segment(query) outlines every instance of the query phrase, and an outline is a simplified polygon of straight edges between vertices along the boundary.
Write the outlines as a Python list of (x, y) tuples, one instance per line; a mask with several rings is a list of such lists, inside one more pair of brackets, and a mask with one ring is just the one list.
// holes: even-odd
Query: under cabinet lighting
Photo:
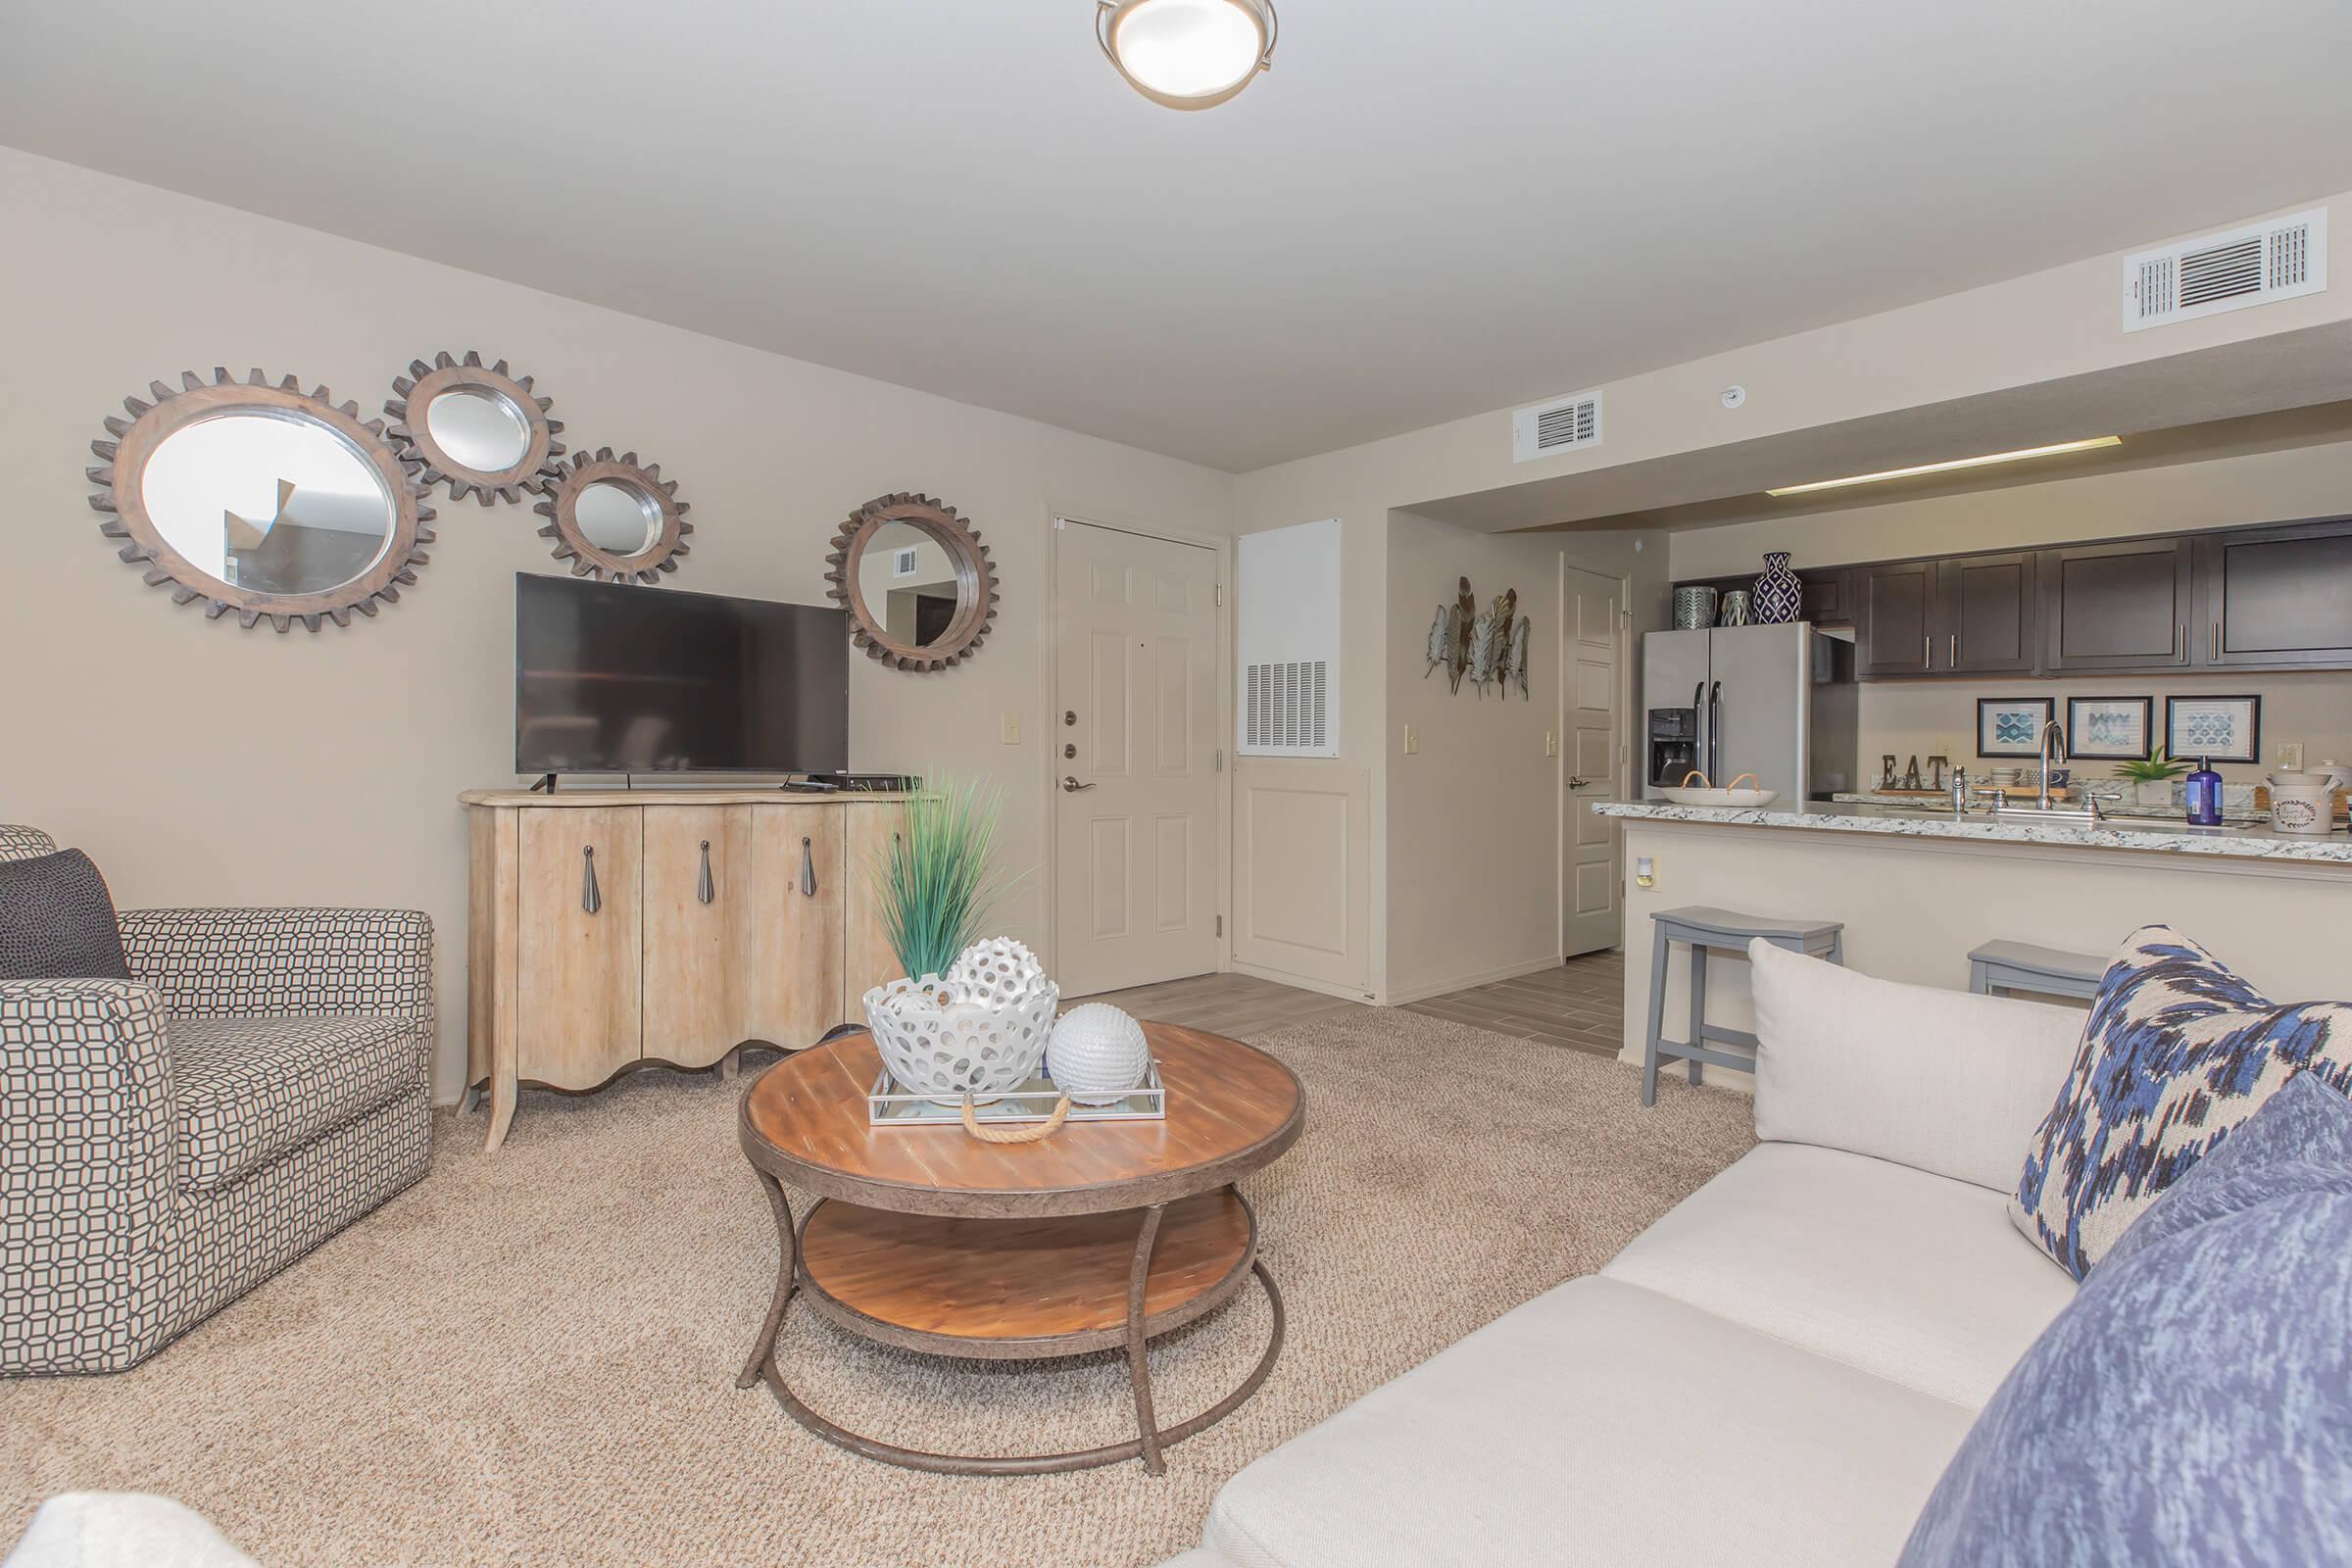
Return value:
[(1765, 494), (1780, 497), (1982, 466), (2121, 445), (2121, 437), (2109, 435), (2011, 451), (1770, 489)]

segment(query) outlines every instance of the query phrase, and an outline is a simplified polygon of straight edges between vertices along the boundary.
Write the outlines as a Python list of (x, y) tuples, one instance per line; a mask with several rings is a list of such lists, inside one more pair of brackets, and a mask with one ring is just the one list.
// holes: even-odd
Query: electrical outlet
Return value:
[(1019, 714), (1015, 712), (1004, 712), (1001, 719), (1001, 743), (1007, 746), (1018, 746), (1021, 739)]
[(1403, 728), (1403, 751), (1405, 755), (1417, 755), (1419, 750), (1418, 732), (1413, 725), (1406, 723)]
[(2278, 750), (2278, 764), (2282, 771), (2300, 771), (2304, 768), (2305, 749), (2303, 743), (2282, 743)]

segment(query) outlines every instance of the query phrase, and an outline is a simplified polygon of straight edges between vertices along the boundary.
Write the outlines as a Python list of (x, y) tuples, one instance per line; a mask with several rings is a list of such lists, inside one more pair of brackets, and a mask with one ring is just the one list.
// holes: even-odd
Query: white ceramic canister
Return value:
[(2309, 836), (2325, 836), (2332, 830), (2334, 780), (2330, 773), (2271, 773), (2267, 779), (2271, 793), (2272, 828), (2282, 833)]

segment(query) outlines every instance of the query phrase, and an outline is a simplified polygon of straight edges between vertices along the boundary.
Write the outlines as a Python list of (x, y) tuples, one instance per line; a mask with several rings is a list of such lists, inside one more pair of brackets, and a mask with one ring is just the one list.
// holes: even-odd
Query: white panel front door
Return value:
[(1223, 744), (1218, 700), (1218, 555), (1209, 549), (1068, 521), (1056, 533), (1055, 701), (1048, 734), (1056, 785), (1055, 969), (1065, 998), (1216, 971), (1224, 945), (1219, 931), (1220, 796), (1215, 751)]
[(1621, 858), (1622, 836), (1615, 819), (1595, 815), (1592, 803), (1620, 800), (1625, 778), (1621, 764), (1619, 582), (1576, 567), (1563, 566), (1562, 728), (1566, 739), (1563, 774), (1563, 953), (1569, 956), (1616, 947), (1622, 942)]

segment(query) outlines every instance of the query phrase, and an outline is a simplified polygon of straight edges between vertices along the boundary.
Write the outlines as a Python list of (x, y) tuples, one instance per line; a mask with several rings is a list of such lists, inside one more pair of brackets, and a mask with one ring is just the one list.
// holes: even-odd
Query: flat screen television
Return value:
[(679, 772), (830, 773), (848, 768), (848, 626), (843, 610), (518, 573), (515, 588), (515, 751), (519, 774)]

